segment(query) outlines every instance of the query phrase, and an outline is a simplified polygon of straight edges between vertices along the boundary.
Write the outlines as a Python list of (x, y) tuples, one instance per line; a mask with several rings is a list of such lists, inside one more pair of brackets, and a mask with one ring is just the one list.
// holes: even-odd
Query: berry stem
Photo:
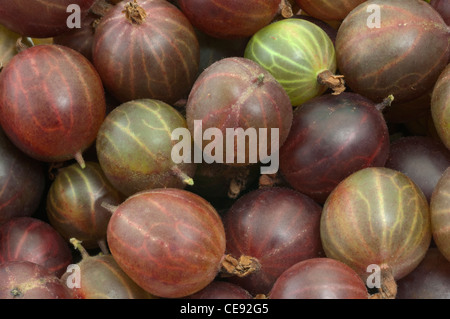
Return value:
[(244, 277), (259, 270), (260, 270), (261, 266), (259, 262), (256, 258), (244, 255), (242, 255), (238, 260), (229, 254), (224, 256), (224, 258), (221, 264), (222, 268), (221, 273), (225, 276), (233, 276)]
[(247, 168), (240, 170), (238, 174), (232, 178), (232, 179), (229, 186), (228, 193), (228, 197), (231, 199), (235, 199), (240, 195), (242, 191), (246, 189), (249, 182), (250, 170)]
[(379, 288), (379, 292), (373, 294), (368, 298), (373, 299), (395, 299), (397, 294), (397, 284), (393, 275), (391, 267), (385, 264), (381, 265), (381, 287)]
[(390, 95), (386, 98), (380, 103), (376, 105), (376, 109), (380, 111), (381, 112), (387, 107), (391, 106), (391, 105), (394, 100), (394, 96), (392, 95)]
[(110, 252), (108, 248), (107, 243), (105, 238), (102, 239), (98, 241), (98, 245), (102, 253), (102, 254), (106, 255), (110, 255)]
[(319, 84), (326, 86), (331, 89), (333, 90), (333, 95), (338, 95), (345, 91), (345, 85), (344, 76), (342, 75), (334, 75), (331, 71), (327, 70), (325, 70), (318, 74), (318, 75), (317, 79)]
[(292, 6), (290, 2), (286, 0), (281, 0), (280, 3), (279, 7), (280, 9), (280, 13), (283, 18), (290, 18), (294, 15), (293, 13)]
[(86, 166), (86, 165), (81, 151), (78, 151), (74, 156), (74, 158), (83, 170)]
[(104, 202), (102, 202), (101, 205), (101, 207), (105, 208), (107, 210), (112, 214), (114, 214), (118, 207), (119, 206), (115, 206), (111, 204)]
[(137, 24), (138, 25), (142, 24), (145, 20), (147, 16), (147, 14), (143, 8), (137, 3), (137, 0), (132, 1), (134, 2), (128, 2), (125, 6), (124, 10), (121, 12), (125, 13), (126, 18), (133, 24)]
[(193, 186), (194, 184), (194, 180), (185, 173), (182, 171), (181, 171), (179, 167), (175, 166), (171, 168), (171, 170), (174, 175), (180, 178), (182, 182), (186, 185)]
[(70, 241), (70, 242), (74, 247), (76, 249), (80, 251), (82, 258), (82, 259), (86, 259), (86, 258), (90, 257), (88, 253), (84, 247), (82, 246), (81, 241), (75, 238), (71, 238)]
[(29, 48), (34, 46), (34, 42), (33, 42), (32, 38), (28, 37), (21, 37), (17, 39), (16, 44), (16, 49), (18, 53), (19, 53)]

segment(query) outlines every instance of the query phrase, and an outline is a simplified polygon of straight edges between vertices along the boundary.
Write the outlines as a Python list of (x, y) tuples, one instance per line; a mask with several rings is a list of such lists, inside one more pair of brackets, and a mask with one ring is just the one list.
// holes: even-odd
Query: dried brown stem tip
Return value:
[(327, 70), (322, 72), (318, 75), (318, 83), (322, 85), (324, 85), (333, 90), (333, 95), (338, 95), (345, 91), (345, 85), (344, 76), (342, 75), (334, 75), (331, 71)]
[(132, 1), (134, 2), (128, 2), (125, 6), (123, 11), (121, 12), (125, 13), (126, 17), (131, 23), (140, 25), (144, 22), (147, 16), (147, 14), (143, 8), (138, 5), (137, 0)]
[(281, 0), (280, 5), (280, 13), (283, 18), (290, 18), (294, 15), (293, 13), (292, 6), (290, 2), (286, 0)]
[(381, 287), (377, 290), (379, 290), (379, 292), (374, 294), (369, 297), (371, 299), (395, 299), (397, 294), (397, 284), (393, 275), (392, 270), (389, 266), (385, 265), (381, 265)]
[(243, 255), (238, 259), (236, 259), (230, 255), (226, 255), (222, 263), (222, 274), (229, 276), (233, 276), (244, 277), (250, 274), (259, 270), (261, 266), (257, 259), (255, 258)]
[(248, 182), (249, 177), (250, 173), (249, 169), (243, 169), (243, 170), (239, 172), (239, 174), (232, 179), (230, 183), (228, 193), (228, 197), (231, 199), (235, 199), (239, 196), (241, 192), (247, 188)]
[(276, 174), (262, 174), (259, 179), (259, 188), (266, 187), (271, 187), (280, 186), (284, 185), (283, 180), (278, 173), (274, 173)]

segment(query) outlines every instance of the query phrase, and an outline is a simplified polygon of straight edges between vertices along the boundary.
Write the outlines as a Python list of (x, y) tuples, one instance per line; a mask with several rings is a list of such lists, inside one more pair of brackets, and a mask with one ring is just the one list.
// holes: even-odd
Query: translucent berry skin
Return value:
[(190, 192), (179, 189), (164, 188), (141, 192), (130, 197), (116, 209), (108, 225), (107, 240), (111, 253), (116, 261), (129, 277), (145, 290), (155, 296), (170, 298), (178, 298), (190, 295), (206, 287), (218, 274), (225, 251), (225, 233), (222, 221), (216, 210), (204, 199)]
[(368, 292), (365, 284), (355, 271), (345, 264), (339, 261), (329, 258), (313, 258), (298, 263), (292, 266), (282, 273), (275, 283), (269, 295), (269, 299), (368, 299)]
[(429, 247), (432, 236), (429, 205), (425, 196), (418, 186), (406, 175), (398, 171), (383, 167), (369, 167), (354, 173), (341, 182), (332, 192), (325, 203), (321, 219), (321, 236), (323, 247), (327, 257), (336, 259), (350, 266), (365, 280), (370, 274), (368, 267), (372, 265), (388, 267), (396, 280), (401, 279), (412, 271), (423, 259)]

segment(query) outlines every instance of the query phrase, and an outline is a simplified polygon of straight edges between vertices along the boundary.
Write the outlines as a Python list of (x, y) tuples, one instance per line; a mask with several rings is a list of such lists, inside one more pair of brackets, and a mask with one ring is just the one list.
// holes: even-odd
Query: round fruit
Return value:
[(337, 34), (337, 30), (334, 28), (329, 24), (321, 20), (308, 15), (307, 15), (299, 14), (301, 15), (296, 15), (291, 18), (293, 18), (302, 19), (313, 23), (318, 26), (329, 36), (333, 43), (334, 45), (336, 38)]
[(127, 276), (118, 265), (110, 254), (99, 254), (95, 256), (90, 256), (80, 241), (73, 238), (69, 241), (80, 251), (82, 257), (81, 261), (76, 264), (77, 267), (69, 268), (67, 272), (60, 278), (66, 285), (72, 289), (72, 294), (74, 299), (150, 299), (153, 297), (146, 292)]
[(297, 106), (311, 99), (324, 93), (328, 87), (334, 88), (336, 94), (341, 93), (345, 88), (341, 77), (332, 75), (336, 72), (336, 57), (333, 43), (328, 35), (318, 26), (311, 22), (301, 19), (285, 19), (273, 23), (256, 32), (251, 38), (245, 50), (244, 57), (256, 62), (270, 72), (286, 91), (291, 101), (292, 105)]
[(368, 299), (369, 295), (365, 284), (355, 271), (340, 261), (328, 258), (312, 258), (295, 264), (283, 272), (274, 284), (272, 289), (269, 295), (269, 299)]
[(111, 213), (100, 205), (107, 203), (111, 205), (118, 205), (123, 201), (123, 196), (110, 184), (98, 163), (90, 162), (86, 162), (86, 167), (82, 170), (77, 163), (63, 168), (59, 170), (47, 193), (47, 201), (46, 206), (47, 216), (51, 225), (68, 241), (73, 237), (83, 241), (84, 246), (88, 249), (99, 247), (99, 243), (106, 240), (106, 232)]
[(323, 20), (342, 20), (356, 7), (367, 0), (296, 0), (296, 2), (300, 7), (303, 10), (309, 15), (318, 19)]
[(430, 247), (424, 259), (409, 275), (398, 281), (398, 288), (397, 299), (450, 299), (450, 263), (439, 251), (436, 247)]
[(66, 271), (66, 267), (72, 262), (72, 256), (71, 251), (67, 243), (53, 227), (47, 223), (39, 219), (30, 217), (18, 217), (12, 219), (0, 226), (0, 264), (11, 261), (29, 261), (41, 265), (59, 277)]
[(92, 54), (94, 63), (101, 76), (106, 89), (122, 103), (137, 99), (149, 98), (163, 101), (170, 104), (174, 103), (187, 95), (198, 73), (199, 57), (199, 46), (194, 29), (179, 9), (167, 1), (161, 0), (136, 0), (132, 2), (121, 2), (108, 11), (96, 28)]
[(93, 42), (95, 31), (95, 25), (97, 22), (98, 16), (90, 12), (82, 21), (81, 28), (74, 29), (67, 32), (54, 38), (54, 44), (63, 45), (71, 48), (79, 52), (89, 60), (92, 62), (92, 50)]
[(101, 168), (112, 185), (126, 196), (145, 190), (164, 187), (181, 188), (193, 183), (192, 178), (195, 172), (196, 167), (195, 163), (182, 162), (177, 165), (172, 158), (172, 150), (176, 141), (172, 139), (172, 132), (176, 129), (183, 128), (187, 129), (186, 121), (182, 115), (171, 106), (161, 101), (146, 99), (127, 102), (115, 108), (112, 112), (108, 114), (98, 133), (96, 144), (97, 154)]
[(450, 55), (450, 31), (442, 18), (429, 4), (422, 0), (393, 0), (389, 1), (379, 0), (370, 0), (363, 3), (357, 7), (345, 18), (338, 31), (336, 45), (338, 68), (345, 77), (346, 83), (351, 90), (377, 102), (392, 94), (397, 102), (406, 102), (419, 97), (427, 92), (434, 84), (437, 78), (449, 61)]
[(31, 157), (48, 162), (58, 162), (76, 158), (83, 167), (81, 153), (94, 142), (99, 128), (105, 116), (105, 97), (101, 80), (97, 72), (89, 61), (79, 53), (67, 47), (56, 45), (39, 45), (26, 49), (14, 57), (0, 73), (0, 123), (10, 140), (20, 149)]
[(0, 189), (2, 190), (0, 193), (0, 225), (12, 218), (19, 217), (32, 216), (37, 210), (43, 197), (46, 183), (43, 167), (39, 162), (28, 157), (14, 146), (0, 128)]
[[(291, 127), (292, 117), (292, 106), (286, 93), (281, 86), (272, 75), (259, 65), (251, 60), (240, 57), (224, 58), (208, 67), (197, 79), (190, 93), (186, 107), (186, 116), (188, 127), (194, 139), (195, 146), (210, 156), (205, 156), (205, 161), (235, 165), (249, 165), (265, 160), (283, 144)], [(256, 131), (254, 137), (250, 132), (244, 146), (240, 137), (248, 132), (248, 129)], [(214, 132), (213, 136), (206, 137), (206, 130)], [(266, 152), (261, 154), (260, 148), (266, 148)], [(230, 148), (230, 140), (234, 143), (234, 147)], [(232, 150), (231, 154), (227, 151), (228, 147)], [(273, 133), (276, 129), (278, 138)], [(198, 140), (197, 135), (204, 137)], [(230, 129), (234, 135), (230, 137)], [(243, 130), (243, 134), (239, 134), (239, 130)]]
[(108, 226), (107, 239), (112, 256), (129, 277), (135, 281), (138, 285), (154, 296), (169, 298), (178, 298), (187, 296), (197, 292), (204, 288), (213, 281), (220, 269), (225, 250), (225, 234), (221, 218), (213, 207), (205, 200), (197, 195), (184, 190), (164, 188), (139, 193), (130, 197), (115, 209)]
[(235, 257), (248, 256), (257, 260), (258, 264), (257, 270), (241, 278), (237, 276), (230, 277), (229, 281), (237, 284), (253, 294), (267, 294), (278, 277), (288, 268), (298, 262), (307, 259), (322, 256), (322, 250), (319, 225), (322, 208), (310, 198), (289, 188), (267, 187), (255, 190), (242, 196), (223, 216), (224, 225), (227, 236), (227, 254)]
[(271, 22), (275, 17), (279, 10), (280, 4), (280, 0), (248, 0), (244, 1), (236, 0), (220, 0), (216, 1), (198, 0), (178, 0), (178, 4), (180, 8), (187, 17), (194, 27), (216, 38), (243, 38), (252, 36), (257, 31)]
[(431, 6), (437, 11), (438, 11), (448, 26), (449, 24), (450, 26), (450, 3), (446, 0), (431, 0), (430, 3)]
[(430, 202), (431, 224), (434, 242), (446, 259), (447, 258), (450, 262), (450, 230), (449, 232), (450, 212), (449, 208), (450, 202), (449, 192), (450, 186), (450, 168), (447, 168), (439, 180), (432, 194)]
[(440, 76), (435, 84), (432, 95), (431, 104), (431, 113), (434, 124), (438, 135), (447, 148), (450, 149), (450, 64), (444, 70)]
[[(75, 13), (82, 17), (87, 14), (90, 7), (94, 4), (95, 0), (79, 0), (75, 2), (72, 0), (54, 0), (50, 1), (34, 0), (17, 0), (13, 1), (7, 0), (0, 0), (0, 23), (9, 29), (24, 36), (30, 37), (43, 38), (53, 37), (69, 31), (68, 22), (72, 22), (71, 15)], [(78, 5), (75, 9), (72, 5), (74, 4)]]
[(0, 263), (0, 299), (72, 299), (72, 295), (70, 289), (54, 274), (50, 272), (43, 266), (27, 261), (12, 261), (8, 262)]
[(431, 233), (429, 205), (423, 193), (413, 181), (401, 172), (383, 167), (370, 167), (355, 172), (340, 183), (329, 196), (323, 208), (321, 223), (321, 239), (327, 257), (336, 259), (350, 266), (366, 281), (370, 274), (368, 267), (374, 265), (392, 272), (395, 280), (401, 279), (411, 272), (422, 261), (431, 242)]
[(444, 172), (450, 165), (450, 151), (440, 143), (430, 137), (420, 136), (406, 136), (393, 141), (390, 147), (389, 156), (386, 162), (385, 167), (397, 170), (407, 175), (422, 190), (429, 201), (436, 185)]
[(389, 131), (381, 111), (384, 106), (383, 102), (377, 106), (371, 101), (360, 95), (353, 93), (345, 92), (337, 96), (328, 94), (313, 99), (301, 105), (295, 110), (293, 123), (289, 136), (280, 151), (280, 173), (291, 187), (311, 197), (320, 203), (324, 202), (330, 193), (341, 181), (352, 173), (364, 168), (374, 166), (384, 166), (389, 152)]

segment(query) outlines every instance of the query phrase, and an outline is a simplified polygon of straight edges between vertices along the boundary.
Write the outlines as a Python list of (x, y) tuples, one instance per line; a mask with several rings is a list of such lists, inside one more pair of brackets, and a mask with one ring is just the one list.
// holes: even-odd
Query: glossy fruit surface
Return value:
[(135, 2), (122, 2), (113, 7), (102, 19), (96, 28), (92, 54), (94, 64), (101, 76), (106, 89), (122, 103), (136, 99), (150, 98), (160, 100), (170, 104), (174, 103), (187, 95), (198, 73), (199, 55), (199, 45), (193, 28), (187, 19), (179, 9), (167, 1), (161, 0), (142, 0)]
[(183, 128), (187, 129), (186, 120), (175, 108), (161, 101), (146, 99), (125, 102), (116, 108), (107, 116), (98, 133), (96, 144), (98, 159), (104, 174), (114, 187), (126, 196), (148, 189), (168, 187), (183, 188), (188, 184), (187, 180), (194, 176), (196, 164), (184, 162), (177, 164), (172, 160), (172, 150), (177, 141), (172, 141), (172, 132), (176, 129)]
[[(450, 34), (447, 26), (440, 15), (427, 3), (421, 0), (404, 1), (400, 0), (393, 0), (388, 2), (381, 0), (371, 0), (363, 3), (354, 9), (344, 20), (338, 31), (336, 42), (337, 61), (339, 70), (345, 77), (346, 83), (351, 90), (377, 102), (392, 94), (397, 102), (404, 102), (417, 98), (427, 92), (434, 84), (437, 78), (447, 64), (450, 56)], [(369, 13), (369, 6), (378, 5), (378, 19)]]
[(450, 199), (449, 195), (450, 181), (450, 170), (448, 167), (439, 180), (434, 190), (430, 201), (431, 223), (434, 241), (442, 254), (446, 258), (450, 261), (450, 234), (448, 226), (450, 222)]
[(320, 73), (328, 71), (334, 74), (336, 70), (336, 53), (332, 41), (322, 29), (313, 23), (302, 19), (285, 19), (273, 23), (256, 32), (251, 38), (244, 53), (244, 57), (255, 61), (271, 73), (286, 91), (290, 98), (292, 105), (297, 106), (325, 92), (327, 87), (317, 82)]
[(334, 45), (336, 38), (337, 34), (337, 30), (329, 24), (328, 23), (321, 20), (308, 15), (301, 14), (299, 15), (294, 15), (292, 18), (302, 19), (313, 23), (318, 26), (329, 36), (333, 43)]
[(444, 146), (430, 137), (420, 136), (407, 136), (398, 139), (392, 142), (390, 147), (389, 156), (386, 162), (385, 167), (398, 170), (402, 172), (412, 179), (416, 184), (422, 190), (429, 201), (436, 185), (446, 169), (450, 166), (450, 151)]
[(123, 197), (109, 182), (101, 169), (100, 164), (93, 162), (86, 162), (86, 166), (83, 170), (78, 164), (73, 164), (67, 167), (60, 169), (47, 194), (46, 211), (50, 224), (68, 241), (74, 237), (83, 242), (83, 246), (89, 249), (98, 247), (100, 241), (106, 240), (106, 232), (111, 213), (100, 205), (104, 203), (111, 205), (118, 205), (122, 202)]
[[(0, 0), (0, 23), (11, 30), (24, 36), (29, 37), (44, 38), (53, 37), (66, 32), (70, 30), (67, 23), (70, 19), (70, 15), (74, 12), (69, 10), (69, 6), (75, 3), (71, 0), (17, 0), (13, 1), (7, 0)], [(95, 0), (80, 0), (76, 2), (80, 16), (86, 15), (90, 7), (94, 4)]]
[(68, 244), (54, 228), (47, 223), (37, 218), (25, 217), (19, 217), (12, 219), (0, 226), (0, 263), (4, 263), (10, 261), (29, 261), (40, 265), (44, 267), (49, 271), (59, 277), (65, 272), (67, 266), (71, 263), (72, 259), (71, 251)]
[(287, 140), (280, 150), (280, 173), (293, 188), (311, 197), (320, 203), (324, 202), (332, 190), (345, 178), (351, 174), (363, 168), (375, 166), (384, 166), (389, 152), (389, 133), (388, 128), (381, 112), (373, 102), (360, 95), (348, 92), (344, 92), (337, 96), (328, 94), (313, 99), (303, 104), (295, 110), (293, 124)]
[(329, 21), (330, 20), (342, 20), (356, 7), (367, 0), (296, 0), (296, 2), (300, 7), (303, 10), (308, 14), (318, 19)]
[(142, 192), (130, 197), (115, 210), (108, 226), (107, 238), (109, 247), (114, 258), (121, 268), (140, 286), (152, 295), (167, 298), (176, 298), (188, 296), (204, 288), (213, 281), (220, 269), (225, 250), (225, 234), (222, 222), (216, 211), (209, 203), (199, 196), (184, 190), (166, 188)]
[(450, 148), (450, 65), (448, 65), (441, 74), (436, 82), (432, 93), (431, 106), (431, 113), (434, 125), (437, 133), (439, 137), (449, 150)]
[[(190, 93), (186, 107), (186, 118), (189, 130), (194, 138), (195, 146), (204, 149), (215, 148), (214, 157), (205, 161), (242, 165), (254, 164), (259, 161), (266, 160), (268, 155), (276, 151), (284, 142), (291, 126), (292, 118), (292, 106), (286, 93), (273, 76), (258, 64), (248, 59), (240, 57), (224, 58), (208, 67), (197, 79)], [(245, 144), (245, 149), (240, 149), (236, 142), (232, 149), (235, 153), (227, 154), (227, 131), (241, 129), (245, 131), (249, 129), (256, 129), (255, 137)], [(202, 137), (207, 129), (219, 131), (222, 138), (211, 142), (212, 137), (204, 138), (199, 143), (195, 136), (200, 132)], [(275, 149), (272, 149), (272, 129), (277, 129), (279, 139), (275, 138)], [(262, 156), (258, 148), (264, 146), (268, 149)], [(262, 133), (261, 129), (266, 129), (266, 133)], [(239, 139), (236, 137), (231, 141)]]
[(91, 63), (79, 53), (69, 48), (58, 45), (38, 45), (27, 49), (16, 55), (0, 73), (0, 123), (10, 140), (20, 149), (29, 156), (42, 161), (51, 162), (65, 161), (75, 157), (79, 158), (84, 150), (94, 142), (99, 128), (105, 116), (105, 98), (101, 79)]
[(219, 38), (242, 38), (251, 36), (257, 31), (271, 22), (279, 10), (280, 0), (249, 0), (245, 1), (235, 0), (219, 0), (215, 1), (201, 0), (178, 0), (178, 4), (180, 8), (194, 26), (200, 30), (212, 36)]
[(150, 299), (152, 296), (146, 292), (127, 276), (115, 261), (112, 255), (101, 253), (91, 257), (78, 240), (72, 238), (71, 241), (80, 252), (83, 258), (76, 264), (77, 268), (72, 268), (78, 272), (77, 274), (70, 268), (61, 278), (62, 282), (66, 283), (72, 290), (73, 299)]
[(398, 281), (398, 288), (397, 299), (446, 299), (450, 298), (450, 263), (439, 251), (436, 247), (430, 247), (424, 259), (409, 275)]
[(269, 295), (269, 299), (368, 299), (368, 293), (365, 284), (354, 270), (341, 262), (330, 258), (313, 258), (298, 263), (287, 269), (276, 281)]
[(11, 143), (1, 129), (0, 131), (0, 225), (12, 218), (19, 217), (32, 216), (38, 208), (44, 196), (46, 182), (43, 165), (25, 155)]
[(43, 266), (27, 261), (12, 261), (8, 262), (0, 263), (0, 299), (72, 299), (72, 295), (70, 289), (54, 274), (50, 272)]
[(448, 1), (444, 0), (431, 0), (430, 3), (431, 6), (437, 11), (438, 11), (448, 26), (449, 24), (450, 26), (450, 4)]
[(431, 231), (429, 205), (422, 191), (404, 174), (395, 170), (382, 167), (371, 167), (355, 172), (340, 183), (329, 196), (323, 208), (321, 223), (321, 239), (327, 257), (336, 259), (350, 266), (365, 280), (369, 275), (368, 269), (370, 265), (387, 266), (391, 270), (395, 280), (400, 279), (410, 273), (423, 259), (431, 241)]
[(252, 191), (239, 198), (223, 217), (225, 231), (227, 235), (227, 253), (237, 258), (243, 255), (258, 259), (260, 269), (244, 277), (230, 277), (229, 281), (236, 283), (254, 295), (259, 294), (267, 294), (280, 274), (294, 264), (306, 259), (320, 257), (323, 253), (321, 243), (319, 225), (321, 213), (321, 207), (309, 197), (288, 188), (268, 187)]

